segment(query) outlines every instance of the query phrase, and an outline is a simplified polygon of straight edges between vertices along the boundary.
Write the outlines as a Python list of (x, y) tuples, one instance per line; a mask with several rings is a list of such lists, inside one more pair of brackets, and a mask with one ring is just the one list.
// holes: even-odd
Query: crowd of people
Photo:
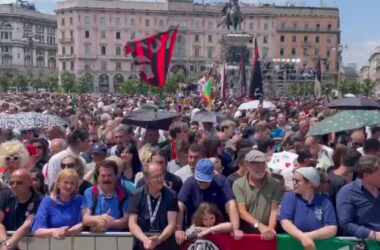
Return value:
[[(314, 240), (323, 240), (339, 235), (380, 241), (380, 127), (375, 127), (314, 137), (307, 136), (308, 131), (319, 122), (335, 112), (326, 107), (326, 99), (310, 100), (272, 100), (277, 107), (265, 110), (260, 103), (256, 109), (243, 111), (236, 109), (243, 100), (235, 100), (231, 102), (213, 101), (213, 110), (224, 116), (216, 122), (200, 122), (194, 119), (195, 114), (208, 107), (198, 98), (125, 97), (116, 95), (81, 95), (73, 97), (68, 94), (1, 94), (0, 114), (13, 114), (23, 112), (38, 112), (57, 115), (67, 120), (69, 126), (20, 129), (0, 129), (0, 242), (3, 249), (18, 249), (18, 242), (29, 233), (35, 236), (61, 240), (81, 232), (130, 231), (134, 237), (134, 249), (176, 249), (187, 240), (201, 238), (209, 234), (229, 233), (238, 241), (246, 234), (260, 234), (263, 240), (274, 240), (279, 233), (285, 233), (300, 241), (305, 249), (315, 249)], [(143, 128), (127, 124), (125, 117), (146, 104), (157, 104), (162, 111), (174, 111), (179, 113), (166, 132), (153, 127)], [(283, 168), (272, 168), (270, 163), (279, 152), (296, 155), (295, 159)], [(16, 231), (8, 236), (7, 231)]]

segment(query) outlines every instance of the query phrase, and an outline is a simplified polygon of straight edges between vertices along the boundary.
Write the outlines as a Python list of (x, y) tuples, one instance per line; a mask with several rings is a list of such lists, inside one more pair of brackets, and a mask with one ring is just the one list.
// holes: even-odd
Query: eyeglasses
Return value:
[(159, 175), (152, 176), (148, 176), (149, 179), (156, 180), (160, 180), (165, 176), (163, 174), (159, 174)]
[(5, 162), (8, 163), (12, 162), (16, 162), (20, 161), (20, 157), (19, 155), (16, 155), (12, 156), (6, 156), (5, 158)]
[(298, 184), (303, 182), (305, 181), (301, 180), (293, 178), (293, 182), (296, 184)]
[(93, 126), (98, 126), (98, 123), (94, 122), (89, 124)]
[(10, 186), (17, 186), (25, 184), (21, 181), (10, 181)]
[(77, 165), (74, 163), (70, 163), (64, 164), (66, 163), (61, 163), (61, 169), (69, 168), (73, 168)]

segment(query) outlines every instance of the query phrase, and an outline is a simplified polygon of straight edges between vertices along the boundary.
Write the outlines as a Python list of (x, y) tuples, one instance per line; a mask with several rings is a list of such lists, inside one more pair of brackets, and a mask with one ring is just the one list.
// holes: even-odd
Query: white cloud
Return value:
[(358, 69), (366, 63), (367, 63), (369, 57), (376, 47), (376, 46), (380, 46), (380, 37), (378, 38), (373, 40), (361, 41), (349, 44), (347, 44), (348, 46), (347, 50), (344, 51), (343, 56), (343, 62), (346, 63), (354, 62), (358, 64)]

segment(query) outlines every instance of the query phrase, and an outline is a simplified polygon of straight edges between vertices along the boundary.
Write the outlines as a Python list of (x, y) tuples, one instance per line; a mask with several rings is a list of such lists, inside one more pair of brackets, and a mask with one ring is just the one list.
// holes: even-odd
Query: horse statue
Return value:
[(238, 0), (232, 0), (232, 2), (226, 3), (221, 11), (222, 17), (222, 21), (218, 26), (218, 27), (222, 25), (224, 22), (226, 25), (228, 30), (230, 30), (230, 26), (232, 26), (234, 32), (240, 32), (241, 30), (241, 24), (243, 20), (242, 15), (238, 2)]

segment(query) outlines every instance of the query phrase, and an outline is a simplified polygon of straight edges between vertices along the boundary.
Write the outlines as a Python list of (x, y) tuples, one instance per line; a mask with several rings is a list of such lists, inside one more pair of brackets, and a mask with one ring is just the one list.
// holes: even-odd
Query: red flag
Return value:
[(239, 76), (239, 80), (240, 84), (241, 94), (240, 98), (241, 98), (245, 97), (247, 93), (246, 86), (246, 76), (245, 65), (245, 61), (243, 55), (242, 55), (240, 63)]
[(171, 61), (175, 43), (177, 35), (177, 28), (174, 29), (171, 29), (165, 32), (161, 32), (147, 37), (141, 40), (135, 40), (132, 42), (128, 42), (125, 46), (125, 55), (132, 53), (134, 60), (134, 64), (139, 66), (140, 77), (141, 81), (145, 82), (151, 85), (162, 88), (165, 84), (169, 66)]
[(263, 95), (263, 86), (261, 72), (261, 68), (259, 58), (259, 52), (258, 47), (257, 40), (255, 37), (255, 54), (252, 71), (249, 92), (249, 98), (255, 100), (262, 99)]

